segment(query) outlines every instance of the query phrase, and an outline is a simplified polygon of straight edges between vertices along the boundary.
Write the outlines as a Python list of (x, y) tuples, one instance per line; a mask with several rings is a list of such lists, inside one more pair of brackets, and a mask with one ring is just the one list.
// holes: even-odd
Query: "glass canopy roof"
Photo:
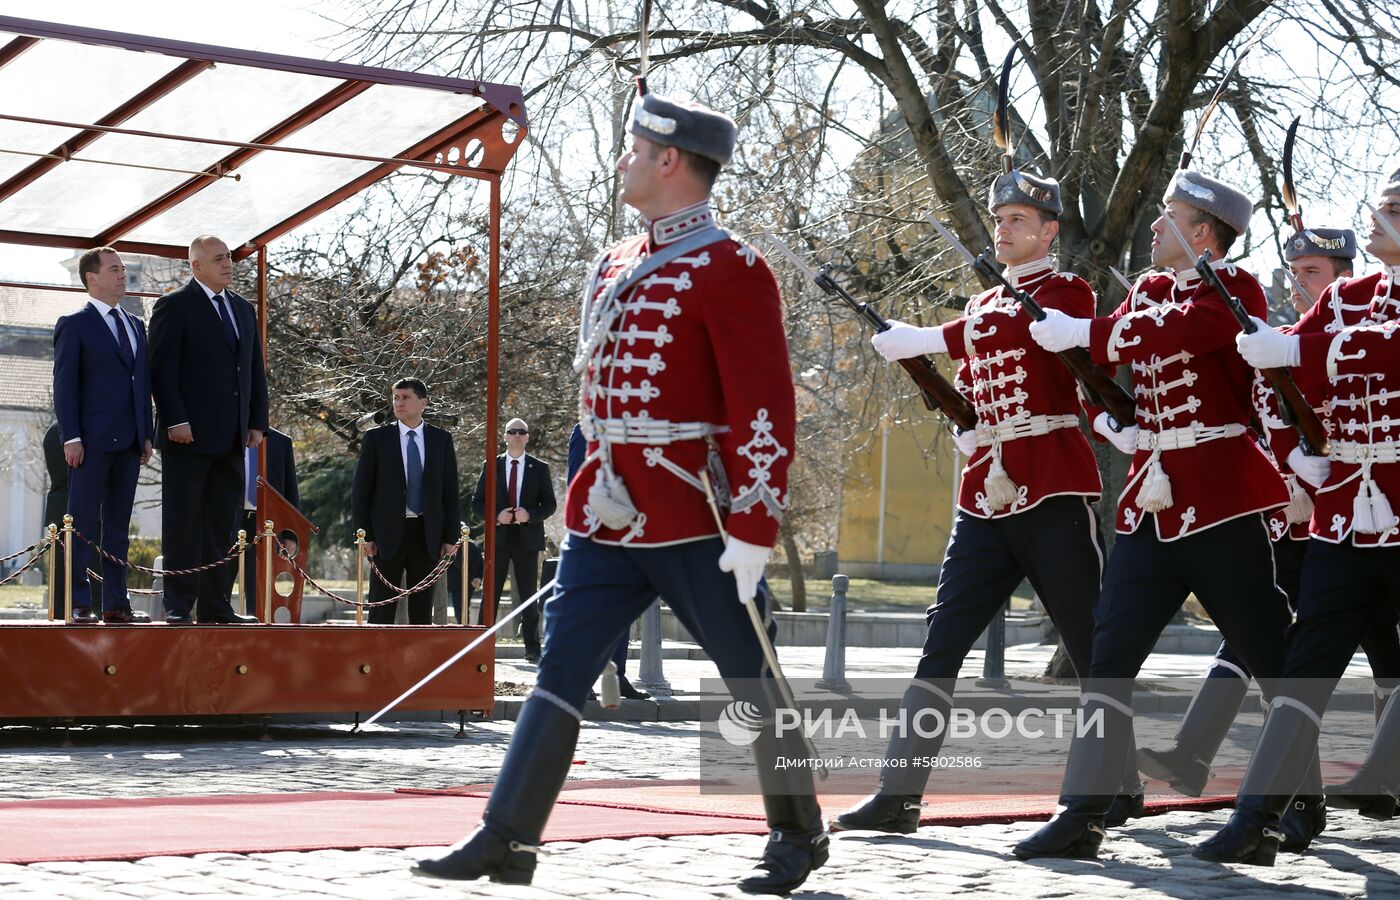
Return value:
[(183, 258), (191, 238), (205, 232), (219, 233), (241, 258), (403, 166), (414, 165), (476, 178), (498, 178), (519, 146), (526, 121), (519, 87), (223, 48), (0, 16), (0, 241), (80, 249), (106, 244), (128, 251)]

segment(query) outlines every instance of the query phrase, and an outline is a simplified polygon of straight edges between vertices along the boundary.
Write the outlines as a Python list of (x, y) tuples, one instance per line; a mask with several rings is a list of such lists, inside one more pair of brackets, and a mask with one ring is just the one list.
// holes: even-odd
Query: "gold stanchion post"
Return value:
[(54, 619), (57, 586), (56, 579), (58, 549), (57, 524), (50, 523), (47, 527), (47, 537), (49, 542), (48, 577), (48, 618), (51, 623)]
[(357, 529), (355, 554), (356, 562), (356, 625), (363, 624), (364, 578), (364, 547), (366, 533), (364, 529)]
[(265, 545), (264, 554), (263, 583), (258, 606), (261, 613), (257, 615), (259, 621), (266, 622), (271, 620), (271, 607), (274, 578), (273, 566), (276, 538), (273, 521), (269, 519), (264, 522), (263, 538)]
[(71, 617), (72, 613), (73, 568), (72, 563), (73, 519), (72, 514), (65, 514), (63, 520), (64, 567), (65, 575), (65, 603), (66, 615)]
[(458, 550), (461, 579), (459, 602), (461, 607), (458, 611), (462, 624), (470, 624), (470, 604), (468, 600), (470, 583), (468, 550), (469, 528), (463, 521), (460, 525), (460, 538)]
[(237, 533), (237, 549), (238, 555), (237, 578), (240, 600), (239, 612), (243, 615), (248, 615), (246, 570), (245, 569), (247, 540), (247, 533), (245, 529), (239, 529)]

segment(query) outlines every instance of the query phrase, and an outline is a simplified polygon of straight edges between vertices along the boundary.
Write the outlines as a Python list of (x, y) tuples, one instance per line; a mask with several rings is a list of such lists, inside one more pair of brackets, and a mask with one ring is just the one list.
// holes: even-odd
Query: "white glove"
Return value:
[(727, 572), (732, 572), (735, 578), (741, 603), (752, 603), (756, 595), (758, 583), (763, 573), (772, 548), (751, 544), (729, 535), (726, 541), (726, 546), (718, 561), (719, 570)]
[(1057, 353), (1075, 347), (1084, 347), (1089, 345), (1091, 320), (1072, 317), (1052, 308), (1045, 309), (1046, 318), (1029, 326), (1031, 336), (1041, 347), (1050, 352)]
[(1257, 369), (1265, 369), (1298, 366), (1300, 359), (1300, 344), (1298, 335), (1287, 335), (1277, 331), (1256, 317), (1251, 316), (1251, 320), (1255, 323), (1256, 329), (1251, 335), (1241, 332), (1236, 336), (1235, 341), (1238, 351), (1249, 365)]
[(1330, 470), (1330, 460), (1325, 457), (1317, 457), (1304, 454), (1300, 448), (1296, 447), (1290, 453), (1287, 460), (1288, 465), (1299, 478), (1315, 488), (1320, 488), (1327, 480)]
[(891, 329), (873, 335), (871, 341), (877, 352), (888, 361), (894, 361), (932, 353), (946, 353), (948, 348), (940, 327), (917, 327), (901, 322), (891, 320)]
[(975, 453), (978, 447), (977, 440), (977, 430), (974, 428), (961, 432), (953, 431), (953, 439), (958, 450), (964, 457), (971, 458)]
[(1093, 424), (1094, 431), (1101, 435), (1118, 450), (1125, 455), (1131, 456), (1135, 454), (1137, 447), (1138, 426), (1132, 425), (1123, 427), (1120, 431), (1114, 432), (1109, 424), (1110, 415), (1106, 412), (1100, 412)]

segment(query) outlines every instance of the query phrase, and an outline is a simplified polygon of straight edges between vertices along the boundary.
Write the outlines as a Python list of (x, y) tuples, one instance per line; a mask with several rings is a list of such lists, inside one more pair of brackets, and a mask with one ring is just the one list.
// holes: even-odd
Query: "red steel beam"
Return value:
[[(375, 167), (337, 190), (261, 233), (251, 238), (241, 247), (232, 249), (235, 260), (245, 258), (262, 246), (318, 216), (398, 169), (401, 164), (387, 163)], [(483, 106), (432, 135), (420, 141), (395, 156), (412, 160), (426, 160), (456, 143), (467, 139), (476, 131), (484, 126), (502, 121), (503, 115), (491, 107)], [(463, 168), (460, 175), (488, 180), (498, 178), (499, 174), (488, 170)]]
[[(209, 61), (191, 59), (182, 63), (157, 81), (97, 121), (96, 125), (107, 127), (119, 125), (173, 91), (213, 65)], [(51, 157), (38, 160), (0, 185), (0, 201), (4, 200), (35, 181), (101, 136), (102, 132), (90, 129), (81, 131), (50, 152)]]
[(0, 16), (0, 32), (114, 47), (140, 52), (152, 52), (170, 56), (332, 78), (429, 89), (477, 96), (517, 121), (523, 127), (527, 125), (522, 89), (517, 86), (288, 56), (54, 23), (9, 16)]
[[(255, 148), (241, 148), (229, 154), (206, 169), (204, 175), (197, 175), (103, 230), (94, 240), (94, 245), (99, 246), (108, 244), (197, 193), (220, 176), (235, 169), (263, 151)], [(252, 143), (263, 144), (277, 143), (359, 95), (372, 86), (369, 82), (346, 81), (256, 137)]]
[[(96, 245), (90, 237), (0, 229), (0, 243), (5, 243), (65, 249), (86, 250)], [(111, 244), (114, 250), (121, 252), (151, 255), (182, 260), (188, 256), (188, 247), (163, 244), (129, 241), (118, 241)]]
[(37, 44), (39, 40), (33, 37), (17, 37), (0, 48), (0, 67), (4, 66), (28, 49)]

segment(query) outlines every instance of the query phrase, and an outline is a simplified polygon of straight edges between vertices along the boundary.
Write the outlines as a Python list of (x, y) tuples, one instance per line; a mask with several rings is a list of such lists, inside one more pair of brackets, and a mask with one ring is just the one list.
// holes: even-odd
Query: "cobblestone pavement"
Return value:
[[(1010, 845), (1038, 827), (1036, 822), (959, 828), (928, 827), (907, 838), (854, 834), (834, 836), (831, 862), (813, 875), (800, 897), (861, 898), (919, 897), (1117, 898), (1130, 889), (1134, 897), (1261, 899), (1269, 897), (1400, 897), (1400, 822), (1376, 823), (1348, 812), (1332, 814), (1327, 831), (1304, 857), (1285, 856), (1275, 869), (1210, 865), (1191, 858), (1188, 850), (1223, 823), (1228, 813), (1174, 813), (1137, 821), (1115, 833), (1099, 862), (1018, 862), (1008, 856)], [(257, 726), (114, 726), (77, 729), (66, 747), (60, 732), (0, 727), (0, 800), (157, 796), (448, 787), (494, 779), (514, 725), (509, 722), (472, 723), (465, 739), (455, 739), (456, 723), (409, 722), (348, 736), (348, 725), (276, 725), (265, 742)], [(460, 896), (669, 898), (742, 896), (731, 885), (761, 854), (762, 837), (734, 835), (552, 843), (542, 856), (534, 887), (434, 882), (413, 877), (408, 870), (420, 851), (391, 849), (156, 857), (130, 862), (95, 861), (0, 866), (0, 898), (265, 897), (411, 898)], [(694, 778), (698, 772), (697, 722), (601, 722), (585, 724), (571, 779)], [(847, 676), (907, 677), (917, 657), (916, 650), (851, 650)], [(1370, 738), (1369, 714), (1331, 718), (1324, 750), (1358, 760)], [(1248, 708), (1236, 725), (1217, 764), (1236, 767), (1246, 761), (1263, 716)], [(1208, 662), (1202, 655), (1153, 655), (1142, 677), (1198, 676)], [(1052, 647), (1009, 647), (1006, 672), (1013, 680), (1040, 673)], [(705, 660), (666, 660), (667, 675), (679, 690), (690, 690), (714, 670)], [(1166, 743), (1178, 723), (1173, 716), (1138, 716), (1138, 741), (1147, 747)], [(793, 677), (819, 675), (822, 648), (784, 649)], [(501, 680), (532, 681), (533, 666), (503, 662)], [(980, 653), (963, 668), (965, 678), (981, 674)], [(1015, 762), (1016, 750), (1001, 748), (997, 762)]]
[[(1400, 823), (1376, 823), (1351, 813), (1335, 813), (1313, 851), (1302, 857), (1283, 856), (1275, 869), (1210, 865), (1189, 857), (1189, 847), (1221, 825), (1227, 813), (1173, 813), (1134, 822), (1116, 832), (1099, 862), (1016, 862), (1006, 855), (1011, 844), (1036, 828), (1035, 822), (960, 828), (928, 827), (908, 838), (844, 834), (833, 838), (831, 863), (813, 875), (801, 897), (869, 898), (944, 896), (1038, 898), (1121, 896), (1261, 900), (1266, 896), (1400, 897)], [(471, 726), (468, 739), (455, 740), (453, 724), (410, 723), (350, 737), (341, 726), (274, 727), (272, 742), (257, 741), (257, 728), (95, 728), (75, 732), (73, 747), (60, 747), (56, 733), (0, 729), (0, 798), (121, 797), (321, 790), (385, 790), (403, 786), (443, 787), (490, 780), (498, 769), (512, 724), (494, 721)], [(391, 849), (156, 857), (135, 861), (0, 865), (0, 897), (212, 897), (216, 896), (390, 898), (467, 896), (668, 898), (740, 896), (731, 885), (759, 856), (763, 838), (747, 835), (552, 843), (541, 859), (535, 887), (515, 888), (480, 882), (467, 885), (419, 880), (407, 871), (419, 851)], [(587, 724), (580, 742), (572, 777), (581, 779), (694, 777), (696, 723), (623, 723)], [(1171, 733), (1172, 717), (1139, 717), (1144, 743)], [(1241, 724), (1231, 742), (1245, 746), (1258, 725)]]

